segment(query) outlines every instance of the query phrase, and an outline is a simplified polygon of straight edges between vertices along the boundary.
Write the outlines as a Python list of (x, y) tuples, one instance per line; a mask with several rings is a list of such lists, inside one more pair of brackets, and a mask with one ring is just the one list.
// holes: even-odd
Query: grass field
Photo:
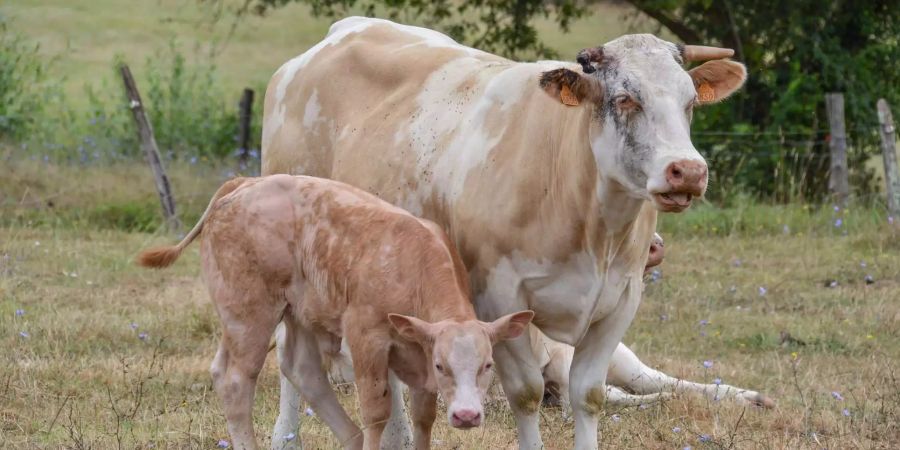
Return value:
[[(218, 67), (226, 92), (234, 92), (237, 99), (243, 87), (264, 87), (269, 78), (282, 63), (306, 50), (323, 38), (330, 24), (330, 19), (312, 17), (307, 6), (295, 3), (273, 11), (264, 17), (247, 15), (235, 24), (232, 6), (240, 2), (229, 0), (219, 19), (215, 20), (217, 9), (208, 2), (197, 0), (6, 0), (0, 4), (0, 13), (8, 20), (10, 29), (40, 44), (43, 57), (55, 61), (49, 70), (52, 76), (63, 81), (66, 91), (77, 103), (86, 84), (98, 86), (104, 78), (113, 79), (112, 65), (115, 57), (120, 55), (131, 64), (140, 82), (148, 58), (165, 49), (174, 40), (196, 58), (205, 61), (210, 52), (216, 53), (212, 60)], [(542, 38), (564, 58), (573, 59), (578, 50), (603, 43), (628, 31), (657, 32), (659, 27), (646, 20), (625, 20), (626, 7), (604, 4), (595, 8), (594, 14), (574, 23), (570, 34), (561, 33), (550, 20), (542, 19), (538, 24)]]
[[(728, 384), (759, 389), (779, 402), (775, 410), (763, 411), (687, 397), (648, 407), (604, 411), (601, 434), (606, 448), (893, 448), (900, 439), (900, 384), (897, 377), (900, 335), (900, 235), (888, 227), (882, 213), (861, 207), (835, 213), (829, 208), (771, 207), (748, 204), (742, 211), (701, 210), (664, 218), (662, 228), (668, 247), (660, 281), (649, 283), (644, 301), (625, 341), (647, 362), (672, 374), (708, 382), (718, 377)], [(157, 203), (150, 177), (140, 164), (105, 167), (77, 167), (8, 160), (9, 174), (0, 180), (0, 347), (0, 448), (213, 448), (220, 439), (229, 439), (207, 369), (217, 342), (218, 321), (199, 278), (197, 249), (190, 249), (176, 266), (164, 271), (141, 270), (131, 263), (137, 250), (173, 240), (164, 234), (121, 231), (122, 222), (104, 216), (130, 214), (103, 205)], [(434, 436), (436, 448), (485, 449), (515, 447), (515, 426), (503, 401), (490, 405), (486, 427), (466, 432), (451, 429), (440, 419)], [(195, 218), (224, 176), (225, 168), (198, 165), (170, 168), (181, 212)], [(259, 382), (255, 420), (259, 436), (266, 441), (277, 412), (277, 373), (272, 357)], [(548, 448), (569, 448), (572, 443), (572, 424), (563, 422), (557, 409), (543, 409), (542, 432)], [(317, 417), (304, 418), (299, 434), (309, 448), (334, 448), (337, 443)], [(357, 410), (352, 390), (340, 396), (350, 412)], [(715, 362), (710, 370), (701, 366), (704, 359)]]

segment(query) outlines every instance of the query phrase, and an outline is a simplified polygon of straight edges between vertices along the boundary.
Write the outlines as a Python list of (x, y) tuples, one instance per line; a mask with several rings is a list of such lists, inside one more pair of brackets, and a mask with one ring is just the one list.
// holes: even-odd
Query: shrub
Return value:
[(40, 94), (45, 77), (45, 67), (37, 56), (38, 45), (26, 43), (20, 35), (8, 32), (5, 20), (0, 16), (0, 138), (11, 141), (25, 138), (34, 127), (42, 109), (42, 98)]

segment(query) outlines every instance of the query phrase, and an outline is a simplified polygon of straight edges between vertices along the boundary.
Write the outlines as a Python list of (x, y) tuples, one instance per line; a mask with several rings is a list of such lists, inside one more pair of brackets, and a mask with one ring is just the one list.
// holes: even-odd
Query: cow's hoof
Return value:
[(759, 407), (767, 409), (771, 409), (775, 408), (776, 404), (774, 400), (763, 394), (757, 393), (750, 401), (752, 405)]

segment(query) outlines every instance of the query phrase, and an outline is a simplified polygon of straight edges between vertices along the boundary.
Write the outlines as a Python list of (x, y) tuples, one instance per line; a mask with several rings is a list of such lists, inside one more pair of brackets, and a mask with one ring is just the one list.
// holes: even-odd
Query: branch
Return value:
[(686, 25), (662, 10), (646, 4), (640, 0), (625, 0), (637, 9), (658, 22), (668, 29), (685, 43), (700, 43), (704, 41), (698, 33)]

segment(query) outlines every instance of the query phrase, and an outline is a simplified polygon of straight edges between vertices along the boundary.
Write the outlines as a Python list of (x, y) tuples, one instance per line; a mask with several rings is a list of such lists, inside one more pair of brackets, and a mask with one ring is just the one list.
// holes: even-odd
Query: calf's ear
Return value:
[(524, 333), (534, 316), (534, 311), (526, 310), (501, 317), (494, 321), (486, 324), (492, 344), (502, 340), (515, 339)]
[(391, 313), (387, 316), (391, 324), (401, 337), (407, 340), (415, 342), (423, 343), (431, 340), (433, 335), (432, 330), (432, 324), (414, 317)]
[(585, 76), (569, 69), (562, 68), (541, 73), (540, 86), (548, 95), (567, 106), (576, 106), (599, 101), (602, 97), (602, 90), (600, 86), (599, 81), (592, 77)]
[(715, 103), (725, 99), (741, 87), (746, 80), (747, 72), (743, 64), (728, 60), (711, 60), (693, 69), (688, 72), (692, 79), (697, 92), (698, 104), (703, 105)]

